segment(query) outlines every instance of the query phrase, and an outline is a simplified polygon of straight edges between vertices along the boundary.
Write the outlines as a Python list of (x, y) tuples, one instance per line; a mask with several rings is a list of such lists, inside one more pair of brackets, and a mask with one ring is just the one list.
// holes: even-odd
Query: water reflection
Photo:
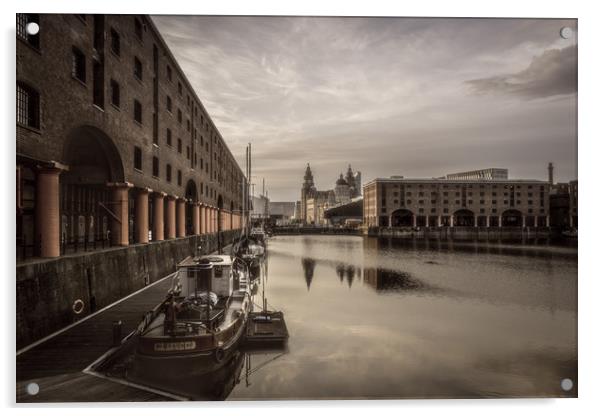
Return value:
[(241, 383), (248, 388), (253, 382), (253, 375), (266, 367), (272, 362), (278, 360), (289, 351), (285, 348), (260, 350), (241, 349), (233, 356), (232, 360), (216, 371), (196, 376), (184, 373), (177, 378), (167, 379), (158, 373), (156, 378), (147, 378), (143, 380), (136, 380), (136, 382), (185, 399), (201, 401), (212, 401), (225, 400), (236, 386)]
[(374, 268), (370, 269), (364, 269), (364, 283), (372, 287), (378, 291), (419, 291), (427, 289), (426, 285), (415, 279), (408, 273), (394, 271), (378, 268)]
[(542, 397), (575, 396), (577, 391), (562, 392), (559, 379), (567, 377), (577, 380), (576, 320), (577, 248), (550, 243), (496, 242), (398, 240), (344, 236), (278, 236), (268, 241), (270, 284), (266, 286), (266, 295), (277, 308), (284, 311), (290, 335), (288, 354), (272, 362), (256, 373), (251, 384), (237, 383), (227, 399), (396, 398), (490, 397)]
[(307, 286), (307, 290), (309, 291), (311, 286), (311, 283), (313, 279), (316, 262), (314, 259), (308, 258), (302, 258), (301, 262), (302, 262), (303, 269), (305, 281)]

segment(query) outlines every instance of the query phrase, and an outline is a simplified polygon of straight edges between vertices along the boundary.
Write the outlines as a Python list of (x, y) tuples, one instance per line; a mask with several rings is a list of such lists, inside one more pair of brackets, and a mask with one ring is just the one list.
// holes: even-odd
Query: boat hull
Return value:
[(244, 337), (245, 326), (242, 327), (241, 334), (231, 344), (222, 348), (220, 353), (217, 348), (197, 353), (159, 356), (137, 353), (131, 370), (128, 374), (128, 379), (145, 384), (156, 382), (164, 384), (169, 380), (178, 380), (184, 377), (196, 377), (215, 372), (231, 361)]

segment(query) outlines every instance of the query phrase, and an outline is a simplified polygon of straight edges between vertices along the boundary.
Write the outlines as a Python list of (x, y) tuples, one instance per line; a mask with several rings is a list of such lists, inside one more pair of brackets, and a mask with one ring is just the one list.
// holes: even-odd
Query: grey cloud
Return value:
[[(298, 200), (305, 164), (311, 162), (318, 188), (329, 189), (348, 163), (362, 171), (363, 181), (399, 173), (407, 177), (436, 176), (453, 171), (494, 165), (508, 167), (513, 177), (545, 178), (547, 162), (554, 161), (560, 181), (571, 179), (576, 176), (576, 102), (574, 94), (549, 96), (556, 82), (539, 80), (542, 70), (560, 74), (562, 65), (575, 66), (576, 62), (558, 59), (544, 52), (556, 49), (564, 50), (576, 41), (559, 39), (560, 27), (571, 26), (576, 33), (576, 21), (555, 19), (336, 18), (202, 16), (153, 16), (154, 20), (239, 163), (244, 160), (244, 148), (247, 142), (253, 142), (255, 179), (259, 184), (264, 176), (271, 196), (278, 200)], [(520, 74), (522, 93), (474, 94), (464, 81), (493, 79), (501, 74)], [(547, 98), (532, 101), (536, 93)], [(545, 74), (548, 80), (558, 76)], [(509, 76), (507, 82), (518, 82)]]
[(577, 92), (577, 49), (574, 45), (561, 49), (553, 49), (544, 51), (540, 56), (534, 57), (530, 65), (524, 70), (514, 74), (496, 76), (485, 78), (466, 81), (476, 93), (496, 93), (511, 94), (531, 98), (539, 98), (560, 95), (571, 94)]

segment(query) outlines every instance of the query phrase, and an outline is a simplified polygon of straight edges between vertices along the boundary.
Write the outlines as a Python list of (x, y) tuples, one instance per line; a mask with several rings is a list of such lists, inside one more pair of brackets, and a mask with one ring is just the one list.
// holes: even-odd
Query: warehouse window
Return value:
[(178, 140), (178, 142), (177, 149), (179, 153), (182, 153), (182, 141), (179, 137)]
[(170, 96), (166, 96), (166, 107), (167, 109), (171, 114), (172, 110), (172, 100)]
[(86, 82), (86, 64), (85, 55), (77, 48), (73, 46), (72, 55), (72, 76), (80, 81), (84, 83)]
[(134, 100), (134, 120), (139, 123), (142, 124), (142, 105), (138, 100)]
[(172, 173), (171, 169), (172, 169), (170, 164), (167, 164), (166, 167), (166, 180), (169, 182), (171, 182), (172, 178)]
[(168, 127), (166, 130), (166, 141), (167, 145), (171, 147), (172, 145), (172, 133), (170, 129)]
[(104, 108), (104, 102), (105, 98), (104, 95), (105, 91), (104, 84), (104, 68), (102, 64), (97, 61), (93, 61), (93, 103), (100, 108)]
[(168, 64), (166, 68), (167, 76), (167, 78), (171, 83), (172, 79), (172, 70), (170, 66)]
[(17, 36), (35, 49), (39, 49), (39, 34), (33, 35), (28, 34), (26, 28), (28, 23), (35, 23), (39, 24), (39, 14), (21, 14), (17, 14)]
[(39, 108), (39, 93), (35, 90), (27, 85), (17, 81), (17, 92), (16, 96), (17, 102), (17, 122), (20, 124), (37, 129), (40, 125)]
[(143, 40), (143, 26), (141, 21), (137, 18), (134, 19), (134, 24), (135, 34), (137, 38), (141, 41)]
[(153, 177), (159, 177), (159, 160), (157, 157), (153, 157), (153, 162), (152, 173)]
[(138, 170), (142, 171), (142, 151), (140, 147), (135, 146), (134, 149), (134, 168)]
[(134, 75), (137, 79), (141, 81), (143, 78), (143, 71), (142, 62), (136, 57), (134, 57)]
[(115, 107), (120, 107), (120, 87), (118, 82), (114, 80), (111, 80), (110, 85), (111, 101), (112, 105), (117, 106)]
[(118, 32), (113, 28), (112, 27), (110, 31), (111, 39), (111, 50), (115, 55), (119, 56), (120, 54), (120, 36)]
[(181, 170), (178, 170), (177, 173), (177, 180), (178, 186), (181, 186), (182, 184), (182, 174)]

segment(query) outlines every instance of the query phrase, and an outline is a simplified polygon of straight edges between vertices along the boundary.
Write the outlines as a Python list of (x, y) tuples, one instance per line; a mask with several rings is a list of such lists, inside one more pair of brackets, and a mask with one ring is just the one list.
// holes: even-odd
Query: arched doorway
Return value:
[(185, 213), (186, 221), (185, 219), (186, 229), (186, 235), (194, 235), (194, 228), (193, 230), (194, 223), (193, 219), (194, 209), (194, 205), (198, 200), (198, 196), (196, 184), (193, 180), (188, 180), (185, 190), (185, 197), (187, 201), (185, 208)]
[(522, 215), (520, 211), (512, 209), (502, 212), (502, 227), (518, 227), (522, 226)]
[(413, 219), (414, 215), (411, 210), (403, 209), (399, 209), (392, 212), (391, 216), (390, 223), (392, 227), (413, 227)]
[(454, 212), (454, 226), (469, 226), (474, 227), (475, 223), (475, 217), (474, 213), (470, 210), (466, 209), (462, 209)]
[[(81, 126), (71, 131), (67, 138), (63, 152), (63, 159), (70, 169), (60, 176), (61, 241), (64, 252), (92, 249), (109, 243), (110, 204), (111, 196), (107, 183), (125, 183), (124, 169), (120, 154), (112, 140), (100, 129), (90, 126)], [(133, 238), (133, 216), (134, 204), (130, 196), (128, 223), (130, 238)]]

